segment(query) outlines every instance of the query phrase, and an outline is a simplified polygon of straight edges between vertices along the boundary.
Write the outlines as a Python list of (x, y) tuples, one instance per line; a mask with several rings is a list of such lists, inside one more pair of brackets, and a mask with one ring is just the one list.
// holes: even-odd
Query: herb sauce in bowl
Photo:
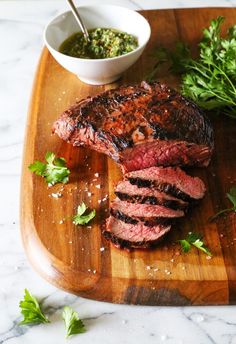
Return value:
[(63, 42), (59, 48), (59, 51), (64, 54), (73, 57), (88, 59), (100, 59), (111, 58), (119, 56), (124, 55), (134, 50), (138, 47), (138, 39), (134, 36), (125, 32), (120, 31), (115, 29), (105, 28), (98, 28), (89, 30), (89, 34), (90, 42), (87, 42), (84, 37), (81, 31), (72, 35)]

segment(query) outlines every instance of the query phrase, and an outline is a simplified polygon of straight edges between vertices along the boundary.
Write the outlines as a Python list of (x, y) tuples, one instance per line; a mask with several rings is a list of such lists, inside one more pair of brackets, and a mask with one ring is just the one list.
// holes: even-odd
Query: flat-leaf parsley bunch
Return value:
[(150, 75), (149, 80), (155, 77), (161, 64), (168, 61), (171, 62), (170, 70), (174, 73), (178, 74), (182, 74), (182, 81), (181, 86), (183, 95), (192, 99), (200, 106), (208, 110), (216, 109), (229, 116), (236, 119), (236, 24), (229, 29), (225, 38), (221, 37), (221, 28), (224, 18), (220, 16), (212, 20), (209, 27), (203, 30), (203, 36), (199, 46), (200, 53), (197, 59), (192, 58), (190, 51), (187, 45), (181, 42), (177, 43), (175, 51), (170, 51), (162, 47), (155, 52), (156, 58), (156, 63)]

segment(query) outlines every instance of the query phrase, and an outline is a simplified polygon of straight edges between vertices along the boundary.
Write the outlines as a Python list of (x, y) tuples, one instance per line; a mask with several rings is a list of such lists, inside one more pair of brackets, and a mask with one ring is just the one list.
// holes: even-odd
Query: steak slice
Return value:
[(146, 169), (137, 171), (130, 172), (125, 175), (125, 178), (129, 180), (130, 183), (138, 186), (139, 187), (153, 187), (158, 190), (165, 193), (170, 194), (181, 199), (185, 201), (189, 201), (193, 199), (197, 200), (203, 198), (205, 191), (205, 186), (203, 182), (200, 178), (187, 175), (184, 171), (177, 167), (151, 167)]
[(151, 227), (147, 226), (140, 222), (137, 224), (129, 224), (121, 221), (111, 216), (106, 220), (106, 228), (103, 232), (104, 237), (111, 242), (116, 246), (120, 248), (132, 249), (133, 248), (150, 248), (156, 246), (159, 240), (170, 230), (171, 226), (156, 225)]
[(169, 224), (171, 219), (176, 218), (183, 217), (185, 213), (181, 210), (175, 210), (167, 208), (163, 206), (157, 205), (141, 204), (131, 203), (124, 201), (122, 201), (117, 198), (112, 202), (111, 207), (111, 214), (115, 217), (127, 223), (135, 224), (139, 222), (139, 221), (143, 222), (147, 226), (151, 226), (154, 224)]
[(120, 164), (124, 171), (130, 171), (158, 165), (168, 166), (173, 165), (190, 165), (207, 166), (213, 150), (213, 132), (210, 122), (201, 109), (192, 102), (164, 84), (156, 82), (148, 84), (144, 81), (140, 84), (120, 87), (116, 89), (109, 90), (94, 97), (78, 102), (63, 113), (53, 126), (53, 132), (57, 133), (62, 139), (76, 146), (86, 146), (108, 155)]
[(160, 191), (153, 189), (145, 187), (140, 187), (140, 188), (136, 185), (131, 184), (127, 179), (118, 183), (116, 187), (115, 192), (116, 196), (121, 200), (133, 203), (149, 204), (156, 205), (161, 205), (168, 208), (186, 210), (188, 206), (188, 203), (182, 200)]

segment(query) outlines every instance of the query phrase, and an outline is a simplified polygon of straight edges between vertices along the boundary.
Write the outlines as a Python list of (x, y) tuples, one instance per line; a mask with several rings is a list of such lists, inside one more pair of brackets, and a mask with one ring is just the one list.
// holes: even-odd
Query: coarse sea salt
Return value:
[(62, 195), (59, 191), (58, 193), (52, 193), (48, 196), (50, 196), (57, 199), (62, 197)]

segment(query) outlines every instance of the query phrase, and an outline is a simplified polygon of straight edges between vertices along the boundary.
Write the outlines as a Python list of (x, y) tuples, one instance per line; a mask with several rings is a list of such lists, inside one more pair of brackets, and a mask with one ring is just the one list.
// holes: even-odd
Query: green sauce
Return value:
[(87, 42), (84, 38), (83, 34), (80, 32), (74, 34), (65, 40), (60, 46), (59, 51), (64, 54), (69, 56), (82, 58), (89, 59), (99, 59), (116, 57), (122, 55), (126, 54), (132, 51), (138, 47), (138, 42), (137, 38), (130, 34), (113, 29), (103, 28), (98, 28), (96, 29), (89, 30), (89, 34), (90, 42)]

